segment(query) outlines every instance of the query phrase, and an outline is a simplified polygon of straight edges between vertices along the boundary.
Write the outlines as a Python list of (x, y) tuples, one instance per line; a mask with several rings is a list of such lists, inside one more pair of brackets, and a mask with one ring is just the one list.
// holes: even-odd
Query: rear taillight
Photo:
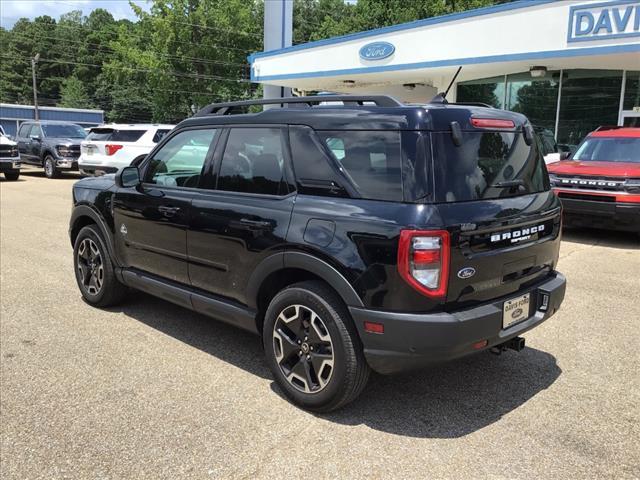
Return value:
[(402, 230), (400, 236), (398, 254), (398, 270), (403, 279), (422, 294), (432, 297), (442, 297), (446, 295), (449, 272), (450, 244), (449, 232), (442, 230), (425, 231), (419, 230)]
[(502, 119), (484, 118), (471, 118), (471, 123), (474, 127), (479, 128), (505, 128), (510, 129), (515, 128), (515, 123), (511, 120)]
[(105, 150), (107, 155), (110, 156), (114, 154), (119, 150), (123, 148), (123, 145), (115, 144), (106, 144), (105, 146)]

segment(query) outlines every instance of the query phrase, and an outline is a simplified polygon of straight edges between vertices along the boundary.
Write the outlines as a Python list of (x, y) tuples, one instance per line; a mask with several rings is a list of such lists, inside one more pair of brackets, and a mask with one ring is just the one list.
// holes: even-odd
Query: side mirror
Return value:
[(30, 137), (31, 139), (39, 142), (41, 141), (41, 137), (39, 135), (35, 135)]
[(569, 158), (571, 154), (570, 152), (561, 152), (560, 155), (560, 160), (565, 160)]
[(115, 182), (118, 187), (123, 187), (125, 188), (138, 186), (140, 183), (140, 177), (139, 172), (137, 167), (133, 166), (129, 166), (123, 168), (117, 172), (115, 178)]

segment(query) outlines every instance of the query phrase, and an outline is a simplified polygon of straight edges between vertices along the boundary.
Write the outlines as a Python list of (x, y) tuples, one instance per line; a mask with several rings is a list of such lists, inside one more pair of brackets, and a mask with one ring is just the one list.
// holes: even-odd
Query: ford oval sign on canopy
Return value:
[(390, 43), (386, 42), (375, 42), (364, 45), (359, 51), (359, 56), (364, 60), (380, 60), (386, 58), (390, 56), (394, 53), (395, 49), (394, 45)]

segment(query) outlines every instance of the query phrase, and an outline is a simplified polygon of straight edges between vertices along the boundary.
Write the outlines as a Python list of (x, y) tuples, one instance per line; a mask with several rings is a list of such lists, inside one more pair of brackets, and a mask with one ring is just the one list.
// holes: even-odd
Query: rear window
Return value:
[(549, 189), (548, 177), (537, 141), (528, 146), (522, 134), (513, 132), (477, 132), (463, 132), (462, 142), (460, 146), (455, 146), (451, 132), (438, 132), (432, 134), (432, 140), (434, 159), (434, 177), (437, 202), (455, 202), (503, 198), (545, 191)]
[(628, 162), (635, 163), (640, 163), (640, 138), (632, 138), (618, 137), (614, 138), (600, 137), (587, 137), (572, 157), (574, 160), (589, 161)]
[(86, 140), (99, 141), (128, 142), (134, 142), (140, 139), (147, 130), (122, 130), (102, 128), (98, 129), (92, 129), (88, 135)]
[(403, 201), (402, 187), (401, 166), (400, 133), (396, 131), (318, 131), (318, 134), (331, 153), (341, 169), (353, 184), (363, 198), (378, 200)]

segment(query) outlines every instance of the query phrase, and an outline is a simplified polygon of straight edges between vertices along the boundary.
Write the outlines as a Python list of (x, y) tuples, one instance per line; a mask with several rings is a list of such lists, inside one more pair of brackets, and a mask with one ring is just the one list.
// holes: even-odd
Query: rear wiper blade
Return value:
[(500, 182), (490, 185), (490, 188), (505, 188), (524, 187), (525, 185), (524, 181), (521, 179), (515, 179), (517, 180), (512, 180)]

